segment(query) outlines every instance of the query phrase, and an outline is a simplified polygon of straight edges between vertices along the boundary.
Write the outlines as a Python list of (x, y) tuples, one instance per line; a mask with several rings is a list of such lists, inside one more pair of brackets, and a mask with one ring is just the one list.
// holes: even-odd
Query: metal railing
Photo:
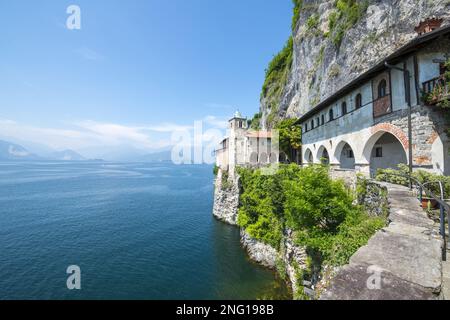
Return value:
[[(440, 234), (443, 238), (444, 245), (443, 252), (443, 260), (446, 261), (447, 255), (447, 247), (448, 247), (446, 234), (445, 221), (445, 213), (447, 213), (448, 220), (449, 224), (449, 235), (450, 233), (450, 205), (445, 202), (445, 190), (442, 181), (433, 181), (427, 182), (423, 184), (417, 179), (409, 175), (397, 173), (389, 172), (382, 172), (378, 176), (385, 175), (385, 182), (390, 182), (386, 180), (388, 180), (388, 176), (395, 176), (407, 179), (409, 182), (411, 190), (415, 185), (418, 191), (418, 198), (422, 206), (423, 199), (423, 193), (431, 199), (429, 200), (433, 200), (439, 205), (440, 213)], [(435, 183), (439, 184), (440, 197), (436, 196), (427, 186)]]
[(423, 93), (426, 94), (431, 95), (428, 102), (432, 104), (435, 104), (447, 98), (450, 94), (450, 88), (449, 83), (445, 77), (445, 76), (441, 75), (441, 76), (431, 79), (425, 82), (423, 82), (422, 87)]

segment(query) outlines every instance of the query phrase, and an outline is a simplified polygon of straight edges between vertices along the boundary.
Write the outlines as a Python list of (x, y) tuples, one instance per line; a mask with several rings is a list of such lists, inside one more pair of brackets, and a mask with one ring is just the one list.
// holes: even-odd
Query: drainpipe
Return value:
[(404, 76), (405, 94), (405, 98), (408, 108), (408, 129), (409, 151), (409, 176), (410, 174), (409, 186), (412, 191), (412, 181), (411, 177), (413, 172), (413, 152), (412, 147), (413, 149), (412, 139), (413, 141), (412, 134), (412, 108), (411, 101), (410, 78), (410, 72), (406, 66), (406, 61), (404, 64), (404, 68), (400, 68), (396, 66), (392, 65), (385, 61), (385, 66), (390, 69), (394, 69), (403, 72)]

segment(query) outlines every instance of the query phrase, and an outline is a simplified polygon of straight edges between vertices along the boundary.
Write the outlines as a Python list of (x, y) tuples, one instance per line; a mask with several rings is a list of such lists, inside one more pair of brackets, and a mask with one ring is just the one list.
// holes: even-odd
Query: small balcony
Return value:
[(423, 100), (426, 104), (431, 105), (435, 105), (440, 103), (446, 100), (450, 99), (450, 82), (443, 74), (441, 76), (434, 78), (423, 83)]

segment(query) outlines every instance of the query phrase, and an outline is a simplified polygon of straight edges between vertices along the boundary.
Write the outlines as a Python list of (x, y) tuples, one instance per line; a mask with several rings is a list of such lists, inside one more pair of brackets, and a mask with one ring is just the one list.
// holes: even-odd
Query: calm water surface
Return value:
[[(287, 298), (288, 294), (285, 286), (273, 273), (250, 262), (239, 245), (238, 229), (221, 223), (212, 218), (213, 190), (212, 168), (208, 166), (176, 166), (169, 164), (147, 164), (34, 162), (30, 163), (0, 163), (0, 299), (232, 299)], [(69, 291), (66, 286), (66, 270), (69, 265), (79, 265), (82, 273), (82, 291)]]

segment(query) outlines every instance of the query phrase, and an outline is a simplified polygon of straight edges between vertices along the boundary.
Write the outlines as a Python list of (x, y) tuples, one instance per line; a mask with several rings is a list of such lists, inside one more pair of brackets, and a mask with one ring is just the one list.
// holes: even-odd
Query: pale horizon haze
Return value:
[[(290, 0), (244, 0), (215, 1), (205, 0), (174, 1), (151, 0), (112, 1), (100, 0), (61, 1), (55, 0), (32, 1), (19, 0), (0, 3), (0, 34), (3, 44), (0, 56), (0, 139), (23, 145), (35, 152), (71, 149), (93, 159), (115, 153), (149, 153), (167, 149), (172, 145), (171, 134), (177, 130), (192, 130), (195, 121), (203, 121), (203, 130), (214, 129), (225, 131), (227, 120), (237, 110), (250, 119), (259, 109), (259, 100), (265, 69), (271, 59), (283, 46), (290, 34), (292, 4)], [(81, 8), (81, 30), (69, 30), (65, 22), (69, 16), (66, 11), (71, 4)]]

